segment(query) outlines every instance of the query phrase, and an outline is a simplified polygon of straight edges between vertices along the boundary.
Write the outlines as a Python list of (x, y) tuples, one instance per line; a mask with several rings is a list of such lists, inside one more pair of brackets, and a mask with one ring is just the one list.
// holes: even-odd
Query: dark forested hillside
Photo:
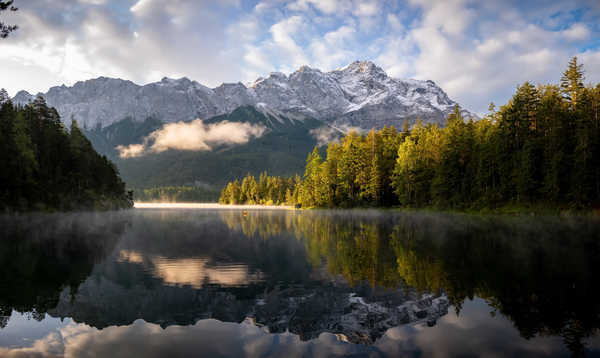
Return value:
[(317, 140), (311, 131), (324, 126), (323, 122), (308, 117), (298, 121), (284, 116), (275, 117), (261, 112), (251, 106), (241, 106), (229, 114), (213, 117), (204, 121), (208, 125), (225, 122), (244, 122), (267, 127), (266, 133), (243, 144), (218, 146), (210, 150), (197, 151), (185, 150), (169, 150), (159, 153), (153, 153), (131, 158), (121, 158), (115, 148), (120, 145), (140, 143), (155, 130), (161, 128), (164, 123), (154, 119), (138, 122), (127, 119), (103, 128), (92, 129), (85, 132), (99, 152), (107, 155), (118, 167), (124, 181), (138, 193), (143, 189), (176, 186), (196, 187), (205, 191), (212, 191), (211, 197), (215, 199), (224, 184), (249, 172), (256, 175), (265, 170), (278, 175), (291, 176), (303, 170), (305, 154), (317, 144)]
[(69, 132), (65, 129), (56, 110), (47, 106), (43, 98), (38, 98), (25, 107), (14, 107), (3, 89), (0, 93), (0, 169), (0, 211), (59, 210), (124, 208), (131, 207), (132, 203), (116, 168), (105, 156), (101, 156), (97, 153), (74, 121)]
[[(534, 86), (528, 82), (518, 87), (512, 99), (498, 110), (491, 104), (489, 116), (477, 122), (465, 121), (458, 109), (449, 117), (445, 128), (417, 123), (412, 129), (398, 132), (392, 127), (362, 135), (351, 133), (343, 138), (340, 143), (330, 143), (324, 160), (316, 148), (307, 158), (303, 180), (294, 187), (288, 185), (265, 190), (256, 185), (241, 186), (233, 182), (224, 188), (220, 201), (224, 203), (252, 202), (257, 203), (272, 201), (271, 194), (289, 190), (297, 195), (290, 195), (285, 202), (306, 207), (371, 206), (393, 205), (465, 209), (540, 205), (559, 208), (600, 208), (600, 84), (584, 86), (584, 73), (581, 65), (573, 57), (562, 77), (560, 85), (544, 85)], [(250, 175), (246, 181), (257, 182)], [(282, 184), (295, 182), (283, 179)]]

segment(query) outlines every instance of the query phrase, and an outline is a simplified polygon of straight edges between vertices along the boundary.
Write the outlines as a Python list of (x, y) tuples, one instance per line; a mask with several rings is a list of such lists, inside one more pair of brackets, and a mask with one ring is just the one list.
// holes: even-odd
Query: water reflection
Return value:
[[(105, 214), (33, 215), (14, 217), (0, 217), (0, 316), (10, 316), (11, 311), (29, 312), (34, 319), (41, 319), (47, 311), (55, 307), (59, 301), (60, 293), (66, 288), (75, 293), (80, 284), (88, 278), (96, 264), (103, 260), (112, 250), (127, 227), (128, 220), (115, 213), (103, 213)], [(0, 328), (7, 323), (5, 318), (0, 320)]]
[(316, 266), (324, 259), (330, 274), (340, 274), (350, 283), (367, 281), (374, 286), (392, 287), (405, 284), (422, 292), (445, 292), (459, 313), (465, 300), (480, 297), (485, 299), (493, 315), (500, 313), (512, 320), (522, 337), (529, 339), (538, 336), (559, 336), (575, 356), (583, 352), (586, 339), (597, 334), (600, 326), (600, 288), (596, 281), (600, 274), (600, 226), (597, 219), (581, 218), (516, 218), (414, 213), (390, 216), (377, 212), (314, 212), (265, 218), (255, 214), (242, 219), (239, 213), (229, 212), (220, 214), (231, 229), (263, 237), (274, 237), (280, 232), (292, 231), (302, 237), (311, 262)]
[[(101, 330), (84, 324), (77, 324), (71, 321), (54, 321), (56, 327), (24, 347), (0, 348), (0, 357), (131, 357), (136, 356), (151, 357), (188, 357), (192, 356), (227, 357), (345, 357), (349, 356), (366, 357), (399, 357), (408, 356), (443, 357), (466, 356), (493, 357), (501, 356), (506, 357), (567, 357), (571, 354), (557, 337), (537, 337), (527, 340), (522, 337), (513, 329), (510, 321), (502, 317), (490, 319), (487, 305), (481, 300), (467, 300), (461, 316), (451, 313), (446, 316), (433, 328), (422, 325), (404, 325), (388, 330), (384, 336), (372, 345), (351, 344), (330, 333), (323, 333), (313, 339), (305, 341), (293, 333), (268, 333), (265, 329), (248, 322), (239, 323), (223, 322), (211, 319), (201, 320), (192, 325), (184, 326), (173, 325), (163, 329), (158, 325), (138, 320), (127, 326), (112, 326)], [(596, 340), (595, 345), (588, 347), (587, 356), (600, 355), (600, 344)], [(10, 322), (17, 322), (24, 318), (15, 316)]]
[(149, 273), (155, 277), (160, 278), (166, 285), (185, 286), (190, 286), (199, 290), (207, 284), (211, 284), (223, 286), (243, 286), (248, 284), (262, 281), (262, 276), (260, 272), (254, 273), (248, 272), (248, 265), (241, 263), (229, 263), (210, 265), (210, 258), (206, 257), (178, 259), (174, 259), (161, 256), (152, 256), (146, 257), (140, 252), (125, 250), (119, 251), (119, 261), (140, 264), (146, 266)]
[[(186, 355), (201, 346), (207, 355), (237, 356), (252, 353), (263, 356), (315, 354), (415, 355), (438, 356), (477, 353), (542, 356), (597, 354), (600, 319), (597, 278), (600, 273), (600, 222), (590, 218), (509, 218), (423, 213), (385, 213), (374, 211), (249, 211), (247, 215), (238, 210), (167, 210), (162, 209), (97, 214), (0, 217), (0, 257), (3, 263), (0, 276), (0, 346), (14, 346), (0, 351), (0, 355), (39, 352), (46, 343), (59, 348), (58, 355), (79, 356), (85, 352), (114, 356), (103, 350), (123, 344), (143, 352), (142, 343), (152, 341), (155, 354), (169, 348)], [(51, 325), (54, 316), (66, 321), (47, 329), (46, 337), (31, 336), (30, 345), (14, 339), (17, 326), (32, 328)], [(182, 346), (175, 348), (166, 341), (180, 340)], [(206, 341), (191, 339), (195, 336), (206, 336)], [(23, 320), (23, 314), (34, 320)]]

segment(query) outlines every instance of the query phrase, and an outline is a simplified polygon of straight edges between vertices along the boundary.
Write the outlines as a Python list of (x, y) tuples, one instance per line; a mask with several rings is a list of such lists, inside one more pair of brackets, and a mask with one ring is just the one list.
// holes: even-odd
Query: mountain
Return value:
[(97, 150), (106, 154), (115, 162), (124, 181), (131, 187), (137, 188), (172, 185), (193, 185), (215, 191), (215, 198), (223, 185), (229, 181), (242, 177), (249, 173), (257, 175), (265, 170), (273, 175), (292, 176), (303, 171), (307, 154), (320, 142), (319, 135), (325, 132), (331, 140), (341, 137), (342, 133), (318, 120), (307, 117), (299, 119), (285, 116), (275, 111), (247, 105), (239, 107), (230, 113), (210, 118), (204, 121), (208, 125), (226, 122), (246, 122), (266, 128), (264, 134), (243, 144), (221, 144), (214, 146), (212, 150), (196, 151), (169, 150), (137, 157), (121, 158), (116, 146), (142, 143), (149, 134), (162, 127), (163, 123), (153, 118), (138, 122), (128, 118), (102, 128), (98, 127), (84, 132)]
[[(141, 123), (150, 117), (165, 122), (174, 122), (209, 118), (230, 113), (240, 106), (250, 105), (282, 114), (289, 118), (310, 117), (340, 128), (349, 126), (367, 129), (389, 125), (401, 126), (406, 118), (411, 124), (420, 116), (424, 122), (442, 123), (457, 103), (450, 99), (445, 92), (432, 81), (406, 80), (392, 78), (372, 62), (356, 61), (343, 68), (328, 72), (304, 66), (289, 75), (277, 72), (246, 85), (239, 83), (225, 83), (215, 88), (210, 88), (186, 78), (176, 79), (163, 78), (160, 82), (140, 86), (130, 81), (103, 77), (75, 83), (72, 87), (62, 86), (52, 87), (47, 93), (41, 94), (49, 105), (56, 108), (67, 125), (75, 118), (83, 128), (103, 128), (127, 118)], [(31, 100), (34, 96), (22, 90), (13, 98), (13, 102), (23, 104)], [(464, 117), (478, 117), (463, 108)]]
[[(350, 128), (369, 129), (392, 125), (401, 128), (406, 118), (412, 125), (419, 117), (426, 123), (438, 123), (442, 125), (457, 104), (433, 81), (404, 80), (392, 78), (372, 62), (356, 61), (343, 68), (327, 72), (305, 66), (288, 75), (276, 72), (245, 85), (241, 83), (225, 83), (213, 89), (186, 78), (176, 79), (163, 78), (160, 82), (140, 86), (130, 81), (103, 77), (77, 83), (72, 86), (57, 86), (42, 94), (49, 105), (55, 107), (68, 127), (74, 118), (98, 151), (114, 161), (127, 185), (134, 188), (179, 185), (194, 185), (216, 193), (223, 184), (250, 173), (256, 175), (265, 170), (272, 175), (291, 176), (302, 172), (307, 155), (313, 147), (338, 138)], [(166, 123), (190, 124), (196, 119), (202, 119), (200, 133), (178, 132), (181, 136), (192, 137), (205, 134), (224, 123), (244, 123), (261, 128), (261, 134), (241, 141), (228, 140), (234, 133), (221, 130), (218, 136), (222, 139), (201, 150), (175, 150), (176, 146), (153, 151), (152, 144)], [(120, 156), (118, 148), (132, 146), (147, 149), (142, 155)], [(14, 103), (25, 104), (35, 97), (22, 90), (13, 99)], [(467, 110), (461, 109), (465, 117), (477, 117)]]

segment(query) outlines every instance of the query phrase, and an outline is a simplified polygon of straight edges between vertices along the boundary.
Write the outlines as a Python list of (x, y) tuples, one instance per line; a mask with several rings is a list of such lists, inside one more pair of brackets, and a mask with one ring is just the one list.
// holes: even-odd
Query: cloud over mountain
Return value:
[(128, 146), (118, 146), (117, 149), (121, 158), (126, 158), (137, 157), (149, 153), (158, 153), (170, 150), (203, 151), (207, 151), (212, 150), (214, 146), (226, 144), (242, 144), (247, 143), (250, 139), (262, 136), (266, 130), (264, 126), (245, 123), (230, 122), (226, 121), (217, 123), (205, 124), (202, 120), (198, 119), (191, 122), (183, 122), (167, 123), (161, 128), (153, 132), (146, 137), (143, 144), (132, 144)]

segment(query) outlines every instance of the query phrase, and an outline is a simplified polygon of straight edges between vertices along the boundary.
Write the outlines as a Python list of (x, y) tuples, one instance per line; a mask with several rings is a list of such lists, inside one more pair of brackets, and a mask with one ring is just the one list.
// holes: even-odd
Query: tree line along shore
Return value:
[(517, 87), (516, 92), (506, 105), (497, 108), (492, 102), (489, 115), (477, 121), (463, 119), (458, 108), (449, 116), (445, 127), (417, 122), (411, 129), (406, 122), (402, 131), (389, 126), (363, 134), (351, 131), (339, 141), (328, 145), (324, 154), (317, 147), (308, 155), (304, 175), (291, 178), (272, 177), (263, 172), (257, 180), (253, 175), (229, 183), (223, 188), (219, 201), (224, 204), (288, 204), (305, 208), (318, 207), (426, 207), (464, 210), (509, 207), (546, 207), (582, 210), (600, 207), (600, 84), (584, 85), (584, 67), (573, 57), (558, 84), (533, 86), (529, 81)]

